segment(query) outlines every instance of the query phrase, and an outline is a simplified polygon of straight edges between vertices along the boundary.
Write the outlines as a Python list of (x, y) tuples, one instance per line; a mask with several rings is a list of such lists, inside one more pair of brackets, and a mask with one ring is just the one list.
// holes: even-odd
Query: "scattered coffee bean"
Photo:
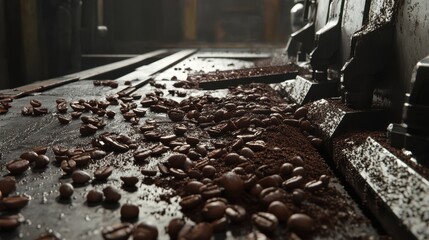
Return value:
[(74, 190), (73, 186), (69, 183), (65, 183), (61, 184), (61, 185), (59, 189), (60, 197), (60, 198), (64, 199), (68, 199), (73, 195), (74, 191)]
[(174, 168), (181, 169), (183, 168), (187, 158), (187, 156), (183, 154), (172, 154), (167, 160), (168, 163), (170, 167)]
[(85, 184), (89, 182), (91, 178), (89, 174), (86, 172), (81, 170), (77, 170), (73, 172), (71, 176), (72, 179), (74, 184)]
[(57, 117), (59, 122), (64, 125), (69, 124), (71, 122), (72, 118), (67, 116), (62, 115), (58, 115)]
[(153, 224), (148, 222), (142, 222), (135, 226), (132, 234), (133, 238), (133, 240), (156, 240), (158, 237), (158, 231), (157, 227)]
[(40, 156), (39, 154), (35, 161), (35, 168), (44, 168), (49, 164), (50, 160), (46, 155), (41, 154)]
[(63, 160), (61, 163), (61, 168), (66, 174), (70, 174), (73, 173), (73, 172), (76, 168), (76, 162), (73, 160)]
[(201, 212), (205, 219), (211, 221), (219, 219), (223, 217), (225, 213), (225, 211), (227, 207), (225, 203), (221, 201), (214, 201), (212, 202), (206, 203), (201, 211)]
[(299, 176), (295, 176), (291, 178), (290, 178), (282, 183), (283, 187), (287, 190), (294, 190), (296, 188), (300, 188), (304, 184), (304, 180), (303, 177), (298, 175)]
[(38, 155), (36, 152), (32, 151), (27, 151), (29, 152), (25, 152), (20, 155), (20, 158), (26, 160), (27, 160), (31, 163), (32, 163), (37, 159)]
[(305, 214), (300, 213), (296, 213), (296, 214), (291, 215), (287, 223), (289, 230), (296, 233), (300, 236), (307, 236), (311, 234), (313, 230), (314, 222), (312, 218)]
[(135, 186), (138, 182), (139, 181), (138, 177), (132, 176), (121, 176), (120, 178), (122, 181), (124, 186), (127, 187), (135, 187)]
[(122, 205), (120, 212), (122, 218), (127, 219), (133, 219), (138, 217), (139, 215), (139, 207), (135, 205), (126, 203), (127, 204)]
[(102, 181), (104, 181), (111, 175), (113, 171), (113, 167), (109, 166), (101, 166), (103, 167), (99, 167), (94, 173), (95, 180), (96, 179)]
[(179, 233), (185, 224), (185, 221), (182, 219), (175, 218), (175, 219), (170, 220), (167, 230), (168, 234), (170, 238), (170, 239), (175, 240), (177, 239)]
[(5, 197), (7, 196), (16, 190), (16, 181), (15, 177), (9, 176), (7, 176), (0, 180), (0, 190), (2, 193), (3, 197)]
[(22, 174), (24, 172), (29, 168), (30, 163), (28, 160), (20, 159), (20, 158), (9, 162), (6, 164), (6, 168), (8, 169), (11, 174), (16, 175)]
[(281, 176), (285, 178), (290, 176), (292, 173), (294, 168), (292, 164), (288, 163), (284, 163), (280, 168), (280, 172)]
[(36, 108), (37, 107), (41, 107), (42, 105), (42, 104), (39, 100), (33, 99), (31, 101), (30, 99), (30, 104), (31, 106)]
[(194, 195), (190, 195), (183, 198), (181, 200), (179, 203), (180, 206), (185, 210), (190, 210), (199, 205), (202, 201), (202, 196), (199, 194), (192, 194)]
[(104, 187), (103, 191), (105, 198), (106, 202), (112, 203), (116, 203), (121, 199), (121, 195), (117, 189), (111, 186), (109, 186), (105, 188)]
[(23, 223), (25, 219), (24, 218), (21, 214), (16, 214), (14, 215), (0, 216), (0, 231), (10, 231), (15, 229), (20, 226), (21, 223)]
[(142, 169), (141, 172), (144, 176), (152, 177), (156, 176), (158, 172), (157, 170), (149, 169)]
[(274, 232), (276, 229), (278, 225), (278, 220), (276, 216), (270, 213), (264, 212), (259, 212), (252, 215), (252, 221), (255, 226), (263, 232), (270, 234)]
[(4, 207), (8, 210), (13, 211), (18, 211), (28, 205), (29, 199), (27, 196), (21, 195), (19, 196), (12, 196), (3, 198), (2, 203)]
[(245, 220), (247, 213), (246, 214), (246, 209), (241, 206), (237, 205), (233, 205), (226, 208), (225, 213), (232, 222), (239, 223), (243, 222)]
[(260, 232), (252, 232), (247, 235), (246, 234), (245, 240), (269, 240), (269, 238), (267, 236)]
[(240, 154), (241, 155), (245, 157), (250, 159), (254, 158), (255, 154), (254, 153), (250, 148), (246, 147), (245, 147), (241, 149)]
[(202, 168), (202, 173), (203, 177), (213, 179), (216, 173), (216, 168), (211, 165), (207, 165)]
[(97, 190), (90, 190), (86, 196), (87, 202), (92, 204), (101, 202), (102, 200), (103, 202), (103, 193)]
[(295, 189), (292, 194), (292, 198), (293, 202), (297, 205), (299, 205), (306, 199), (306, 195), (304, 191), (300, 189)]
[[(200, 223), (191, 228), (189, 232), (184, 233), (185, 236), (183, 238), (184, 239), (188, 239), (209, 240), (212, 238), (213, 232), (212, 225), (208, 223), (202, 222), (204, 223)], [(180, 238), (178, 239), (182, 239), (182, 238), (178, 237)]]
[(294, 118), (296, 119), (300, 119), (307, 116), (308, 110), (308, 108), (306, 107), (301, 107), (297, 109), (294, 113)]
[(220, 177), (220, 182), (225, 189), (226, 193), (231, 194), (229, 195), (235, 196), (240, 195), (244, 189), (244, 182), (238, 174), (232, 172), (228, 172), (224, 174), (223, 174), (221, 178)]
[(269, 206), (267, 211), (272, 214), (275, 215), (280, 222), (285, 222), (288, 220), (292, 213), (288, 207), (283, 202), (279, 201), (273, 201)]
[(128, 223), (119, 223), (104, 228), (102, 231), (102, 235), (105, 240), (124, 240), (128, 239), (132, 232), (133, 227), (132, 224)]

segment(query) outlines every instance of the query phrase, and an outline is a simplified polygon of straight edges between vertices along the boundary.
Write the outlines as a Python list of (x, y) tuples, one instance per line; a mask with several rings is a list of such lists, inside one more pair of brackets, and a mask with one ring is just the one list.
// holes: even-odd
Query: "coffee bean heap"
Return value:
[[(100, 161), (110, 154), (130, 156), (135, 166), (141, 168), (142, 176), (123, 174), (120, 178), (123, 189), (138, 189), (140, 178), (151, 179), (158, 187), (174, 189), (174, 194), (181, 197), (179, 204), (186, 216), (196, 224), (173, 218), (167, 227), (169, 236), (173, 239), (209, 239), (216, 233), (238, 228), (243, 230), (236, 234), (247, 239), (279, 239), (285, 236), (306, 238), (315, 233), (321, 234), (335, 227), (337, 202), (342, 196), (330, 184), (330, 171), (316, 150), (323, 143), (315, 135), (315, 128), (307, 118), (307, 108), (285, 103), (269, 86), (256, 84), (230, 89), (226, 98), (220, 98), (207, 94), (200, 97), (189, 97), (179, 102), (163, 97), (162, 86), (154, 86), (156, 90), (148, 93), (142, 98), (137, 94), (129, 96), (124, 91), (106, 97), (106, 101), (84, 100), (72, 101), (69, 105), (73, 110), (71, 118), (81, 118), (82, 124), (79, 130), (81, 135), (90, 136), (107, 126), (104, 117), (113, 118), (116, 113), (107, 106), (118, 105), (124, 121), (129, 123), (140, 137), (105, 131), (92, 138), (90, 145), (82, 147), (51, 146), (56, 161), (66, 176), (71, 178), (71, 183), (62, 183), (59, 187), (59, 199), (70, 201), (77, 196), (74, 192), (74, 187), (106, 182), (121, 163)], [(137, 219), (140, 213), (139, 206), (132, 203), (124, 203), (119, 209), (123, 223), (105, 227), (101, 235), (106, 239), (127, 239), (130, 235), (135, 239), (157, 239), (158, 231), (154, 224), (144, 222), (132, 225), (128, 219)], [(5, 165), (12, 175), (23, 174), (33, 163), (35, 168), (44, 168), (50, 163), (45, 154), (48, 147), (37, 147)], [(112, 185), (107, 185), (100, 191), (94, 188), (88, 191), (85, 196), (88, 206), (102, 203), (120, 206), (121, 192)], [(65, 99), (58, 99), (56, 112), (64, 114), (68, 108)], [(7, 226), (18, 223), (21, 216), (11, 215), (4, 218)], [(140, 125), (140, 120), (148, 111), (158, 115), (157, 120), (148, 118)], [(0, 188), (2, 198), (13, 190)], [(24, 207), (21, 195), (21, 201), (7, 200), (6, 202), (21, 202), (15, 209)], [(96, 166), (92, 175), (86, 168), (92, 164)], [(146, 166), (149, 161), (156, 161), (155, 168)], [(325, 211), (329, 211), (331, 220), (326, 220)], [(70, 119), (59, 119), (62, 124)], [(141, 108), (135, 101), (140, 100)]]

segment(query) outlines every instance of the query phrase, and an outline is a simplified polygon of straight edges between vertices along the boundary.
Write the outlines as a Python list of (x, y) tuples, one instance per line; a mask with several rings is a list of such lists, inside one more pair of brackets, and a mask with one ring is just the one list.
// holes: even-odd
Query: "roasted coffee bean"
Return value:
[(263, 232), (268, 233), (268, 234), (273, 233), (276, 229), (278, 225), (278, 220), (276, 216), (270, 213), (264, 212), (259, 212), (252, 215), (252, 221), (255, 226)]
[(109, 110), (105, 112), (107, 113), (106, 114), (108, 118), (114, 118), (116, 114), (114, 111), (110, 110)]
[(121, 176), (120, 178), (122, 181), (124, 186), (129, 187), (133, 187), (137, 184), (139, 180), (138, 177), (132, 176)]
[(192, 146), (194, 146), (198, 144), (199, 142), (199, 138), (197, 137), (193, 137), (190, 136), (186, 137), (186, 142)]
[(105, 181), (112, 173), (114, 169), (113, 167), (109, 166), (101, 166), (103, 167), (99, 167), (94, 173), (95, 180), (96, 179), (101, 181)]
[(56, 107), (58, 112), (61, 113), (66, 113), (68, 109), (67, 103), (66, 102), (63, 102), (59, 103)]
[(117, 189), (111, 186), (109, 186), (105, 188), (104, 187), (103, 191), (105, 198), (106, 202), (115, 203), (116, 203), (121, 199), (121, 195)]
[[(200, 188), (201, 196), (202, 194), (203, 198), (207, 199), (216, 197), (220, 197), (222, 193), (222, 191), (217, 185), (210, 182), (204, 185)], [(211, 179), (210, 180), (211, 182)]]
[(128, 223), (119, 223), (104, 228), (102, 231), (102, 235), (105, 240), (124, 240), (128, 239), (132, 232), (133, 227), (132, 224)]
[(67, 154), (68, 150), (68, 148), (63, 146), (57, 145), (55, 146), (53, 146), (52, 149), (53, 153), (57, 156), (63, 156)]
[(207, 157), (209, 158), (213, 158), (217, 159), (220, 158), (227, 153), (225, 149), (221, 148), (217, 148), (219, 149), (216, 149), (208, 153)]
[(293, 177), (288, 179), (282, 183), (282, 186), (287, 190), (294, 190), (295, 188), (299, 188), (303, 186), (304, 182), (304, 180), (302, 176), (295, 176)]
[(36, 152), (32, 151), (27, 151), (29, 152), (25, 152), (20, 155), (20, 158), (26, 160), (27, 160), (31, 163), (35, 161), (37, 159), (38, 155)]
[[(186, 235), (182, 238), (179, 237), (179, 239), (199, 240), (209, 240), (211, 239), (213, 234), (213, 230), (211, 224), (203, 222), (198, 224), (193, 227), (192, 228), (192, 229), (183, 235)], [(186, 227), (185, 225), (184, 229)]]
[(249, 175), (249, 177), (245, 180), (244, 185), (244, 187), (248, 190), (252, 188), (252, 187), (256, 185), (259, 180), (259, 179), (256, 175), (252, 174), (253, 175)]
[(293, 191), (292, 198), (293, 202), (297, 205), (299, 205), (306, 199), (306, 195), (304, 191), (300, 189), (296, 189)]
[(187, 154), (189, 151), (191, 147), (189, 144), (184, 144), (180, 146), (173, 149), (173, 151), (178, 152), (183, 154)]
[(158, 231), (157, 227), (153, 224), (148, 222), (142, 222), (140, 223), (134, 227), (132, 235), (133, 239), (134, 240), (156, 240), (158, 237)]
[(225, 211), (225, 213), (232, 222), (236, 223), (240, 223), (244, 221), (247, 215), (246, 210), (244, 207), (237, 205), (232, 205), (228, 207), (227, 207)]
[(146, 113), (146, 110), (142, 108), (136, 108), (132, 110), (134, 111), (133, 112), (137, 115), (136, 116), (140, 117), (144, 117)]
[(293, 169), (293, 165), (289, 163), (284, 163), (280, 168), (280, 175), (285, 178), (286, 177), (292, 176), (290, 175), (292, 174), (294, 167)]
[(74, 191), (74, 190), (73, 186), (69, 183), (65, 183), (61, 184), (61, 185), (59, 189), (60, 197), (60, 198), (64, 199), (68, 199), (73, 195)]
[(263, 190), (264, 190), (261, 185), (257, 184), (255, 185), (251, 188), (249, 193), (253, 196), (258, 197), (259, 197), (262, 191)]
[(51, 232), (48, 231), (48, 232), (43, 233), (38, 236), (38, 237), (34, 239), (37, 240), (60, 240), (62, 239), (60, 234), (59, 233)]
[(144, 176), (148, 176), (151, 177), (156, 176), (158, 172), (157, 170), (149, 169), (142, 169), (141, 172)]
[(187, 177), (187, 175), (183, 170), (174, 168), (170, 168), (169, 171), (171, 175), (177, 178), (182, 179)]
[(186, 126), (182, 124), (177, 124), (179, 125), (175, 125), (174, 129), (174, 133), (178, 136), (180, 136), (184, 135), (187, 131), (188, 130)]
[(211, 165), (207, 165), (202, 168), (202, 173), (203, 177), (213, 179), (216, 173), (216, 168)]
[(144, 151), (139, 151), (134, 153), (133, 155), (136, 162), (142, 162), (146, 159), (152, 154), (152, 150), (142, 150)]
[(200, 144), (195, 147), (195, 151), (201, 155), (203, 157), (205, 157), (207, 154), (207, 148), (203, 145)]
[[(248, 142), (245, 144), (246, 146), (247, 147), (254, 151), (258, 152), (263, 151), (266, 149), (266, 143), (264, 141), (260, 140), (255, 140), (257, 141), (252, 141)], [(244, 156), (243, 153), (242, 155)]]
[(78, 119), (82, 114), (82, 112), (80, 112), (74, 111), (76, 112), (72, 112), (71, 115), (72, 119)]
[(216, 220), (212, 222), (211, 221), (212, 228), (214, 232), (225, 232), (227, 229), (229, 225), (229, 222), (227, 218), (226, 217), (222, 217), (222, 218)]
[(70, 174), (73, 173), (73, 172), (76, 168), (76, 162), (73, 160), (63, 160), (61, 163), (61, 168), (66, 174)]
[(68, 116), (60, 115), (57, 116), (59, 122), (61, 122), (59, 123), (65, 125), (71, 122), (72, 118)]
[(267, 236), (260, 232), (252, 232), (248, 234), (247, 234), (245, 238), (245, 240), (269, 240), (269, 238)]
[(322, 146), (323, 142), (323, 140), (319, 138), (315, 138), (317, 137), (313, 138), (312, 138), (310, 142), (311, 142), (312, 145), (316, 148), (320, 148)]
[(202, 156), (198, 153), (192, 150), (191, 150), (187, 153), (187, 157), (190, 159), (195, 161), (196, 160), (200, 159)]
[(296, 167), (305, 165), (304, 164), (304, 163), (303, 159), (299, 156), (295, 156), (291, 159), (291, 163)]
[(46, 146), (35, 146), (37, 147), (33, 147), (31, 150), (35, 152), (40, 155), (41, 154), (46, 154), (46, 153), (48, 149), (48, 147)]
[(297, 167), (293, 169), (292, 176), (299, 176), (297, 175), (304, 176), (305, 174), (305, 169), (302, 167)]
[(205, 219), (206, 219), (209, 221), (211, 221), (219, 219), (223, 217), (225, 213), (225, 211), (227, 207), (225, 203), (221, 201), (212, 201), (214, 202), (206, 203), (201, 211), (201, 212)]
[(19, 196), (12, 196), (3, 198), (2, 203), (4, 207), (8, 210), (13, 211), (18, 211), (28, 205), (29, 199), (27, 196), (21, 195)]
[(179, 204), (184, 210), (190, 210), (194, 208), (199, 205), (202, 201), (202, 196), (199, 194), (194, 194), (182, 198)]
[(127, 204), (122, 205), (121, 209), (120, 210), (121, 217), (125, 219), (130, 219), (137, 218), (139, 215), (139, 207), (135, 205), (126, 203)]
[(232, 172), (228, 172), (224, 174), (223, 174), (220, 180), (221, 185), (225, 188), (226, 193), (227, 193), (233, 196), (238, 196), (244, 189), (244, 182), (238, 174)]
[(177, 136), (176, 138), (176, 135), (163, 135), (165, 136), (161, 136), (160, 141), (162, 143), (165, 145), (167, 145), (171, 142), (175, 140), (176, 140)]
[(305, 131), (310, 133), (313, 132), (313, 127), (310, 122), (311, 121), (306, 120), (302, 120), (301, 122), (300, 120), (300, 126), (301, 130)]
[(103, 158), (108, 154), (104, 151), (102, 150), (95, 150), (91, 152), (90, 155), (91, 159), (96, 160), (98, 160)]
[(0, 180), (0, 193), (1, 191), (4, 198), (16, 190), (16, 181), (15, 177), (9, 176), (7, 176)]
[(308, 108), (306, 107), (301, 107), (297, 109), (294, 113), (294, 118), (296, 119), (300, 119), (307, 116), (308, 110)]
[(182, 121), (185, 116), (185, 112), (181, 110), (177, 109), (173, 109), (167, 112), (168, 116), (173, 122), (177, 122)]
[(178, 236), (179, 233), (185, 224), (185, 221), (182, 219), (175, 218), (175, 219), (170, 220), (167, 230), (169, 236), (171, 240), (176, 240)]
[(82, 154), (84, 155), (77, 155), (72, 157), (71, 160), (75, 161), (77, 167), (82, 167), (86, 166), (90, 163), (91, 159), (91, 156), (87, 154)]
[(46, 155), (41, 154), (40, 156), (39, 154), (35, 161), (35, 168), (44, 168), (49, 164), (50, 160)]
[(16, 175), (22, 174), (24, 172), (29, 168), (30, 162), (27, 160), (21, 159), (19, 158), (9, 162), (6, 164), (6, 168), (8, 169), (11, 174)]
[(169, 157), (168, 157), (167, 161), (169, 166), (173, 168), (182, 169), (184, 167), (187, 157), (186, 155), (182, 154), (174, 154)]
[(48, 109), (43, 107), (35, 107), (37, 108), (33, 108), (33, 113), (35, 116), (39, 116), (45, 114), (46, 114), (48, 113)]
[(91, 124), (85, 124), (80, 127), (80, 132), (82, 136), (87, 136), (95, 134), (98, 129), (97, 127)]
[(296, 214), (291, 215), (287, 223), (287, 225), (290, 231), (297, 233), (300, 237), (305, 237), (309, 235), (313, 232), (314, 228), (314, 222), (312, 218), (305, 214), (300, 213), (296, 213)]
[(0, 106), (0, 114), (6, 114), (8, 111), (8, 109), (3, 106)]
[(225, 164), (230, 165), (234, 165), (238, 163), (239, 163), (239, 161), (240, 155), (239, 155), (236, 153), (231, 153), (227, 154), (224, 158)]
[(77, 170), (73, 172), (71, 176), (72, 179), (74, 184), (85, 184), (89, 182), (91, 178), (89, 174), (86, 172), (81, 170)]
[(328, 186), (330, 181), (330, 177), (326, 175), (321, 175), (319, 179), (323, 184), (324, 187), (327, 187)]
[(267, 206), (273, 202), (275, 201), (279, 201), (284, 198), (284, 197), (286, 194), (283, 189), (274, 187), (270, 187), (262, 190), (259, 196), (260, 202)]
[(14, 214), (16, 215), (0, 216), (0, 232), (5, 231), (10, 231), (15, 229), (20, 226), (20, 224), (24, 222), (25, 219), (24, 218), (21, 214)]
[(103, 193), (97, 190), (90, 190), (86, 196), (87, 202), (91, 204), (98, 203), (102, 201), (103, 201)]
[(263, 178), (258, 181), (258, 184), (262, 186), (262, 188), (277, 187), (281, 185), (282, 180), (280, 176), (280, 181), (277, 176), (279, 175), (272, 175)]
[(250, 148), (246, 147), (242, 148), (240, 151), (240, 155), (244, 156), (245, 157), (250, 159), (254, 158), (255, 154), (254, 153)]
[(41, 107), (42, 105), (42, 104), (39, 100), (33, 99), (31, 101), (30, 99), (30, 104), (31, 106), (36, 108), (37, 107)]
[(165, 165), (166, 164), (160, 163), (158, 163), (157, 166), (159, 170), (159, 172), (163, 175), (168, 175), (170, 173), (169, 170)]
[(160, 140), (161, 136), (161, 134), (159, 132), (155, 131), (147, 131), (143, 133), (144, 136), (146, 140), (154, 142), (158, 142)]
[(285, 222), (288, 220), (292, 213), (288, 207), (283, 202), (279, 201), (275, 201), (271, 203), (270, 204), (267, 211), (272, 214), (275, 215), (280, 222)]
[(184, 189), (187, 193), (193, 194), (197, 194), (201, 193), (200, 190), (201, 186), (205, 185), (204, 184), (198, 181), (191, 181), (187, 183)]
[(309, 182), (305, 185), (305, 188), (311, 192), (321, 191), (319, 190), (323, 189), (324, 185), (322, 181), (318, 180), (314, 180)]
[(288, 125), (290, 126), (297, 127), (300, 125), (298, 120), (296, 119), (285, 119), (284, 118), (283, 123)]

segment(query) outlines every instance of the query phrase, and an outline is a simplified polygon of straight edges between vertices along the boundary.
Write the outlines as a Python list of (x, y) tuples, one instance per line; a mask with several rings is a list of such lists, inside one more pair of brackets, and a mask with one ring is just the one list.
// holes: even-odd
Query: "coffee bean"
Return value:
[(255, 154), (254, 153), (250, 148), (246, 147), (242, 148), (240, 151), (240, 155), (244, 156), (245, 157), (250, 159), (254, 158)]
[(170, 174), (179, 179), (182, 179), (187, 177), (187, 175), (183, 170), (174, 168), (170, 168), (169, 170)]
[(185, 221), (182, 219), (175, 218), (170, 221), (167, 230), (168, 234), (171, 240), (176, 240), (180, 231), (183, 227), (185, 225)]
[(177, 147), (172, 150), (175, 152), (181, 153), (183, 154), (187, 154), (189, 151), (191, 147), (189, 144), (184, 144), (182, 145)]
[(295, 176), (293, 177), (288, 179), (282, 183), (282, 186), (287, 190), (294, 190), (296, 188), (300, 188), (304, 184), (304, 180), (302, 176)]
[(119, 223), (104, 228), (102, 231), (102, 235), (105, 240), (124, 240), (128, 239), (132, 232), (133, 227), (132, 224), (128, 223)]
[(186, 126), (182, 124), (178, 124), (174, 126), (174, 132), (177, 136), (181, 136), (185, 134), (187, 131), (188, 130)]
[(293, 170), (294, 169), (292, 164), (288, 163), (284, 163), (280, 168), (280, 175), (285, 178), (285, 177), (289, 177), (292, 174)]
[(195, 161), (201, 158), (202, 156), (198, 153), (192, 150), (191, 150), (187, 153), (187, 157), (190, 159)]
[(35, 161), (35, 168), (44, 168), (48, 165), (50, 161), (48, 157), (45, 155), (41, 154), (40, 156), (39, 154)]
[(197, 206), (202, 202), (202, 196), (199, 194), (194, 194), (182, 198), (179, 204), (184, 210), (188, 210), (192, 209)]
[(96, 160), (98, 160), (103, 158), (108, 154), (104, 151), (102, 150), (95, 150), (91, 152), (90, 155), (91, 159)]
[(85, 184), (89, 182), (91, 178), (89, 174), (86, 172), (81, 170), (77, 170), (73, 172), (71, 176), (72, 179), (74, 184)]
[(80, 127), (80, 132), (82, 136), (87, 136), (95, 134), (98, 129), (97, 127), (91, 124), (85, 124)]
[(140, 223), (134, 227), (132, 235), (133, 236), (133, 240), (156, 240), (158, 237), (158, 231), (157, 227), (153, 224), (148, 222), (142, 222)]
[(72, 117), (62, 115), (58, 115), (57, 118), (60, 123), (61, 124), (65, 125), (70, 123), (72, 121)]
[(109, 186), (105, 188), (104, 187), (103, 191), (105, 198), (106, 202), (115, 203), (116, 203), (121, 199), (121, 195), (117, 189), (111, 186)]
[(232, 205), (227, 208), (226, 207), (225, 213), (231, 221), (236, 223), (240, 223), (244, 221), (246, 217), (246, 209), (241, 206), (237, 205)]
[(33, 107), (29, 106), (24, 106), (21, 111), (21, 114), (24, 116), (31, 116), (33, 113)]
[(168, 163), (170, 167), (174, 168), (181, 169), (183, 168), (187, 158), (187, 156), (183, 154), (172, 154), (167, 160)]
[(21, 214), (14, 214), (16, 215), (0, 216), (0, 232), (5, 231), (10, 231), (15, 229), (20, 226), (20, 224), (24, 222), (25, 219), (24, 218)]
[(40, 155), (41, 154), (46, 154), (46, 153), (48, 149), (48, 147), (46, 146), (35, 146), (37, 147), (33, 147), (31, 150), (35, 152)]
[(311, 192), (321, 191), (319, 190), (323, 189), (324, 185), (322, 181), (318, 180), (314, 180), (309, 182), (305, 185), (305, 188)]
[(244, 142), (243, 139), (239, 138), (235, 140), (234, 141), (231, 145), (231, 148), (234, 150), (238, 150), (244, 146)]
[(6, 164), (6, 168), (8, 169), (11, 174), (16, 175), (22, 174), (24, 172), (29, 168), (30, 162), (27, 160), (21, 159), (19, 158), (9, 162)]
[(139, 207), (135, 205), (126, 203), (127, 204), (122, 205), (120, 212), (122, 218), (126, 219), (130, 219), (137, 218), (139, 215)]
[(216, 173), (216, 168), (210, 165), (207, 165), (203, 167), (202, 172), (203, 177), (213, 179)]
[(220, 158), (227, 153), (225, 149), (221, 148), (217, 149), (216, 149), (208, 153), (207, 157), (209, 158), (213, 158), (217, 159)]
[(94, 173), (94, 176), (97, 180), (104, 181), (112, 174), (114, 168), (110, 166), (101, 166), (103, 167), (99, 167)]
[(282, 180), (280, 176), (280, 183), (277, 177), (274, 177), (279, 175), (272, 175), (263, 178), (258, 181), (258, 184), (262, 186), (262, 188), (277, 187), (280, 185)]
[(146, 159), (152, 154), (152, 150), (142, 150), (144, 151), (139, 151), (134, 153), (133, 155), (136, 162), (142, 162)]
[(158, 172), (157, 170), (149, 169), (142, 169), (141, 172), (144, 176), (148, 176), (151, 177), (156, 176)]
[(66, 174), (70, 174), (73, 173), (73, 172), (76, 168), (76, 162), (73, 160), (63, 160), (61, 163), (61, 168)]
[(198, 144), (199, 142), (199, 138), (197, 137), (193, 137), (190, 136), (186, 137), (186, 142), (192, 146), (194, 146)]
[(252, 215), (252, 221), (255, 226), (263, 232), (268, 233), (268, 234), (273, 233), (276, 229), (278, 225), (278, 220), (276, 216), (270, 213), (264, 212), (259, 212)]
[(252, 232), (247, 235), (246, 234), (245, 240), (268, 240), (270, 239), (263, 234), (264, 233), (258, 232)]
[(224, 158), (225, 164), (229, 165), (233, 165), (237, 164), (240, 160), (240, 155), (239, 155), (236, 153), (231, 153), (227, 154)]
[(129, 187), (135, 187), (135, 186), (139, 181), (138, 177), (132, 176), (121, 176), (120, 178), (122, 181), (124, 186)]
[(274, 187), (270, 187), (262, 190), (259, 196), (260, 202), (267, 206), (273, 202), (276, 201), (283, 199), (286, 194), (283, 189)]
[(81, 116), (82, 112), (72, 112), (71, 115), (72, 119), (77, 119)]
[(34, 239), (37, 240), (60, 240), (62, 239), (60, 234), (53, 232), (48, 232), (50, 231), (43, 233), (38, 236), (38, 237)]
[[(245, 144), (246, 146), (247, 147), (254, 151), (258, 152), (263, 151), (266, 149), (266, 143), (264, 141), (260, 140), (255, 140), (257, 141), (252, 141), (248, 142)], [(242, 155), (244, 156), (243, 153)]]
[(188, 182), (184, 189), (187, 193), (193, 194), (197, 194), (201, 193), (199, 189), (204, 185), (204, 184), (198, 181), (191, 181), (189, 182)]
[(205, 219), (206, 219), (209, 221), (211, 221), (219, 219), (223, 217), (225, 213), (226, 207), (227, 207), (225, 203), (221, 201), (213, 201), (215, 202), (206, 203), (201, 211), (201, 212)]
[(232, 172), (228, 172), (224, 174), (223, 174), (221, 178), (220, 177), (220, 182), (225, 189), (226, 193), (227, 193), (233, 196), (238, 196), (244, 189), (244, 182), (238, 174)]
[(182, 121), (185, 115), (185, 112), (181, 110), (177, 109), (171, 109), (173, 110), (169, 110), (167, 114), (168, 114), (168, 116), (173, 122), (177, 122)]
[[(203, 222), (196, 225), (188, 232), (185, 235), (183, 239), (187, 239), (192, 240), (209, 240), (211, 239), (213, 234), (213, 230), (211, 224)], [(179, 237), (179, 239), (182, 239), (182, 238)]]
[(292, 198), (293, 202), (297, 205), (299, 205), (306, 199), (306, 195), (304, 191), (300, 189), (296, 189), (293, 191)]
[(310, 235), (314, 229), (314, 222), (312, 218), (305, 214), (300, 213), (296, 213), (296, 214), (291, 215), (287, 223), (289, 230), (296, 233), (302, 237), (305, 236), (303, 237)]
[(42, 105), (42, 104), (39, 100), (33, 99), (31, 100), (30, 101), (30, 105), (34, 107), (41, 107)]
[(292, 176), (300, 176), (298, 175), (303, 176), (305, 175), (305, 169), (302, 167), (297, 167), (293, 169)]
[(159, 170), (159, 172), (163, 175), (168, 175), (170, 173), (168, 168), (162, 163), (158, 163), (157, 166)]
[(66, 113), (68, 109), (67, 102), (62, 102), (58, 104), (57, 105), (56, 107), (58, 112), (61, 113)]
[(167, 135), (161, 136), (160, 141), (162, 143), (165, 145), (167, 145), (171, 142), (175, 140), (176, 140), (177, 136), (176, 138), (176, 135), (172, 134), (173, 135)]
[(154, 156), (160, 156), (165, 153), (169, 151), (169, 148), (161, 144), (162, 145), (159, 145), (152, 149), (151, 155)]
[(276, 216), (280, 222), (284, 222), (288, 220), (292, 213), (290, 210), (283, 202), (279, 201), (274, 201), (270, 203), (270, 204), (267, 211), (272, 214)]
[(5, 197), (7, 196), (16, 190), (16, 181), (15, 177), (9, 176), (7, 176), (0, 180), (0, 190), (2, 193), (3, 197)]
[(49, 113), (48, 112), (48, 109), (44, 107), (35, 107), (37, 108), (33, 108), (33, 113), (35, 116), (39, 116), (45, 114)]
[(324, 187), (327, 187), (328, 186), (330, 181), (330, 177), (326, 175), (321, 175), (319, 179), (323, 184)]
[(299, 119), (307, 116), (308, 110), (308, 108), (306, 107), (301, 107), (297, 109), (294, 113), (294, 117), (295, 119)]
[(19, 196), (12, 196), (3, 198), (2, 203), (4, 207), (8, 210), (13, 211), (18, 211), (25, 207), (28, 203), (29, 202), (29, 198), (27, 196), (21, 195)]
[(323, 142), (323, 140), (319, 138), (315, 138), (317, 137), (313, 138), (312, 137), (311, 141), (310, 141), (313, 146), (313, 147), (318, 148), (320, 148), (322, 146)]
[(27, 160), (31, 163), (32, 163), (37, 159), (38, 155), (36, 152), (32, 151), (27, 151), (29, 152), (25, 152), (20, 155), (20, 158), (26, 160)]
[(59, 189), (60, 197), (60, 198), (64, 199), (68, 199), (73, 195), (74, 191), (74, 190), (73, 186), (69, 183), (65, 183), (61, 184), (61, 185)]
[(103, 202), (103, 193), (97, 190), (90, 190), (86, 196), (87, 202), (92, 204), (101, 202), (102, 200)]
[(222, 218), (216, 220), (212, 222), (211, 223), (212, 228), (214, 232), (225, 232), (227, 229), (229, 225), (229, 222), (227, 218), (226, 217), (222, 217)]
[(291, 159), (291, 163), (296, 167), (305, 165), (304, 164), (304, 163), (303, 159), (299, 156), (295, 156)]
[(212, 183), (213, 182), (210, 182), (204, 185), (199, 189), (203, 198), (208, 199), (216, 197), (220, 197), (222, 192), (222, 190), (217, 185)]

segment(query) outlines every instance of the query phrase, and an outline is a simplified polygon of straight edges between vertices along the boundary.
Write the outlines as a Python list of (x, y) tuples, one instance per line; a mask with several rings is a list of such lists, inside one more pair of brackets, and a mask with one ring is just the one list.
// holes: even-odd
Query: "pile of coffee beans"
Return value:
[(43, 115), (48, 113), (48, 109), (42, 106), (42, 104), (39, 100), (35, 99), (31, 99), (33, 100), (30, 100), (30, 104), (28, 106), (24, 106), (21, 111), (22, 115), (25, 116), (38, 116)]

